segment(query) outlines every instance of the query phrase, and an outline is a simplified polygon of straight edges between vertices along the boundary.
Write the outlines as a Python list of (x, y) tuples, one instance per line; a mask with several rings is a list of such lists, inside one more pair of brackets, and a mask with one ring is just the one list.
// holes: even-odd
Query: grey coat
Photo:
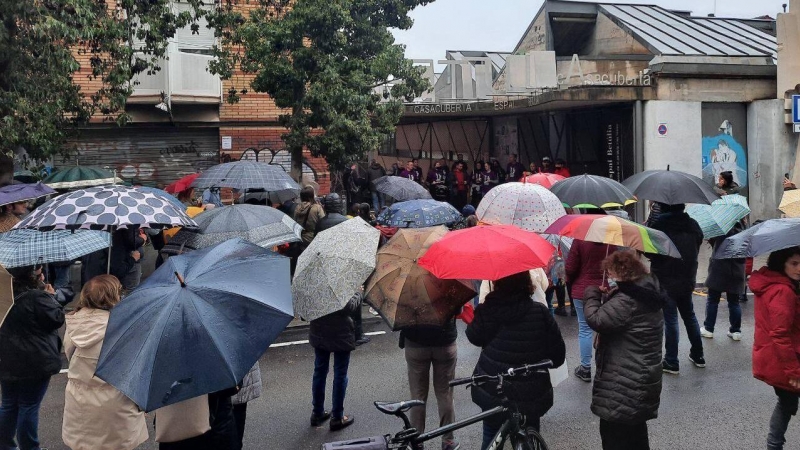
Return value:
[(603, 302), (606, 296), (596, 287), (586, 288), (584, 311), (588, 325), (599, 334), (596, 355), (597, 370), (594, 380), (591, 410), (603, 420), (624, 424), (638, 424), (657, 417), (662, 385), (662, 342), (664, 321), (662, 309), (665, 299), (658, 282), (654, 277), (649, 275), (636, 282), (618, 282), (619, 288)]
[(257, 361), (245, 376), (241, 388), (237, 394), (231, 397), (231, 401), (233, 405), (243, 404), (260, 397), (262, 393), (262, 381), (260, 368)]

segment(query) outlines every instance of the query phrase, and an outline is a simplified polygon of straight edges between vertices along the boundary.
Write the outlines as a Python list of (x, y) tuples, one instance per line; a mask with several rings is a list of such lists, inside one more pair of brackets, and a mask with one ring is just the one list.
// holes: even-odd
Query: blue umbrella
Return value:
[(96, 375), (128, 396), (144, 411), (150, 411), (191, 398), (236, 386), (293, 318), (289, 268), (289, 259), (240, 239), (233, 239), (215, 246), (171, 258), (112, 310), (97, 368)]
[(5, 186), (0, 189), (0, 206), (13, 203), (36, 199), (56, 192), (56, 191), (41, 183), (37, 183), (33, 184), (14, 184)]
[(166, 200), (175, 207), (181, 210), (185, 210), (186, 206), (182, 202), (172, 195), (163, 190), (156, 188), (145, 186), (138, 186), (133, 189), (143, 192), (152, 194), (159, 198)]
[(381, 225), (403, 228), (419, 228), (450, 224), (459, 221), (462, 217), (460, 212), (451, 205), (445, 202), (427, 199), (421, 200), (412, 200), (395, 203), (380, 213), (376, 220)]
[(720, 259), (742, 258), (753, 257), (795, 246), (800, 246), (800, 218), (784, 218), (767, 220), (746, 230), (725, 239), (714, 253), (713, 258)]

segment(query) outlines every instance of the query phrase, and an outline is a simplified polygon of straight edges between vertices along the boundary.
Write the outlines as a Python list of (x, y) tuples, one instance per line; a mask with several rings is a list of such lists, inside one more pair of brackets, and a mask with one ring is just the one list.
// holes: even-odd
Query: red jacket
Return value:
[(800, 392), (789, 385), (789, 379), (800, 379), (800, 361), (797, 356), (800, 352), (800, 301), (791, 280), (784, 275), (763, 267), (751, 275), (749, 285), (755, 296), (755, 333), (753, 349), (753, 373), (754, 377), (772, 386), (789, 391)]
[(564, 166), (564, 167), (559, 168), (555, 168), (553, 172), (555, 175), (559, 175), (568, 178), (571, 176), (570, 172), (568, 168)]
[(608, 245), (575, 239), (570, 250), (565, 264), (566, 280), (567, 284), (571, 286), (571, 297), (578, 299), (584, 299), (584, 292), (588, 286), (600, 286), (603, 282), (603, 270), (601, 266), (602, 261), (609, 255), (617, 250), (617, 247)]

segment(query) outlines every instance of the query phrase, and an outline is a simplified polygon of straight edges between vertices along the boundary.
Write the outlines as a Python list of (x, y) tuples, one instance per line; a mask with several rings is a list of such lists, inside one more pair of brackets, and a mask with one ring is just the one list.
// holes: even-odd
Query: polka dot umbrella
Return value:
[(74, 191), (54, 198), (46, 202), (17, 224), (15, 228), (32, 228), (44, 231), (55, 229), (87, 229), (111, 231), (133, 225), (138, 225), (145, 228), (168, 228), (174, 226), (197, 227), (196, 223), (184, 212), (175, 207), (168, 199), (152, 192), (143, 192), (136, 189), (119, 186), (105, 186)]
[(500, 185), (490, 190), (481, 201), (476, 211), (477, 218), (484, 224), (497, 225), (514, 225), (525, 230), (539, 233), (543, 232), (558, 219), (566, 215), (566, 211), (558, 197), (543, 186), (536, 184), (512, 182)]

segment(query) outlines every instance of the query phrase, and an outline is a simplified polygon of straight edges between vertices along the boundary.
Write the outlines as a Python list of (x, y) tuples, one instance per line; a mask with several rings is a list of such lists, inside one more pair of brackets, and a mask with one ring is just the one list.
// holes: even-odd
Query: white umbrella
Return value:
[(513, 225), (528, 231), (543, 233), (557, 219), (566, 215), (564, 207), (558, 197), (549, 190), (540, 185), (527, 183), (512, 182), (500, 185), (490, 190), (481, 201), (476, 211), (477, 218), (484, 223), (494, 225)]

